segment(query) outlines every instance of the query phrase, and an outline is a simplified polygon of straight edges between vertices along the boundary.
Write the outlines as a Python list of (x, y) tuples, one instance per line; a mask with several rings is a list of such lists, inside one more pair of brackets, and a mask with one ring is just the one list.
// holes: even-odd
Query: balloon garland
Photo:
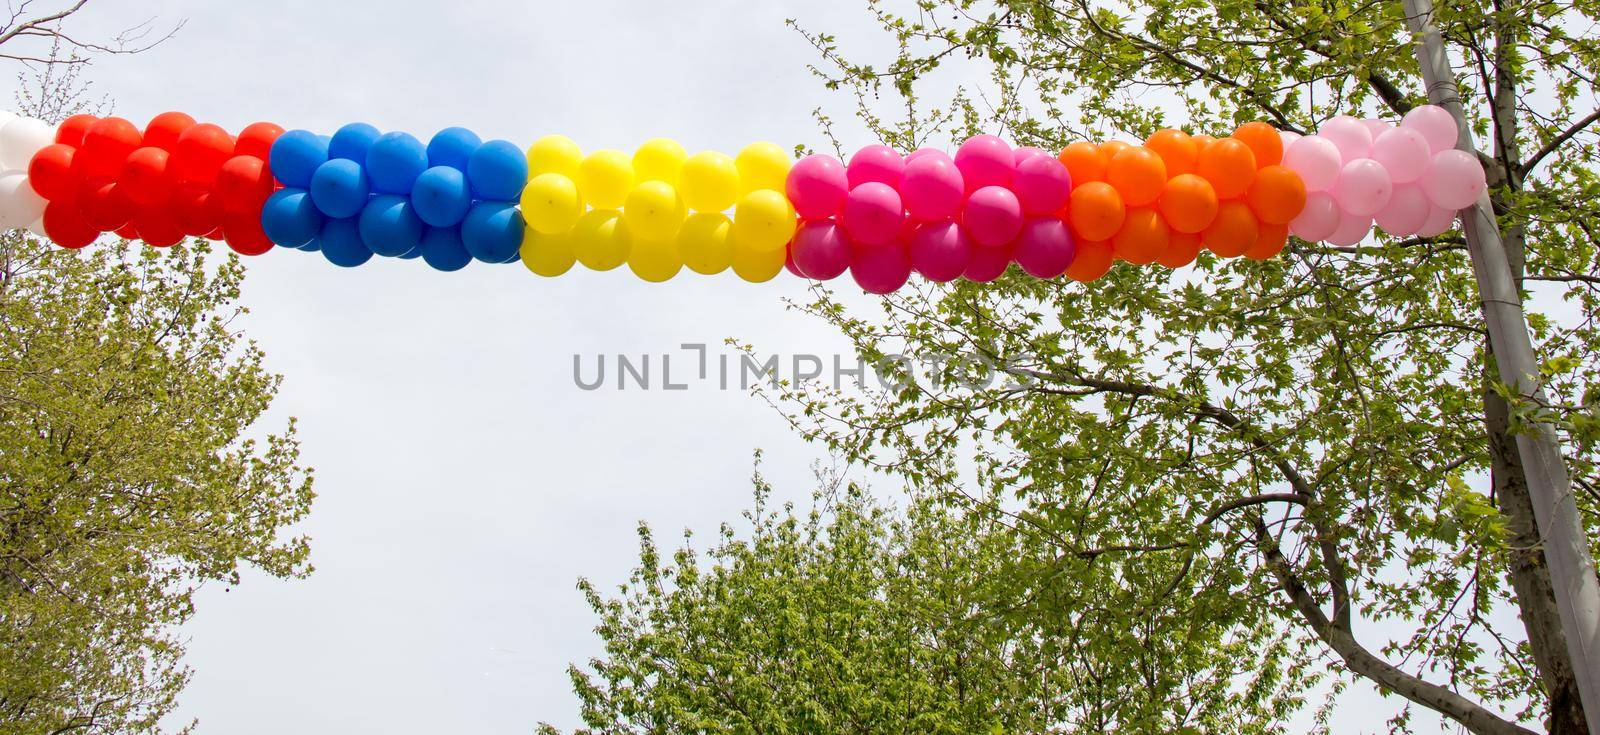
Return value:
[(927, 147), (904, 154), (884, 145), (867, 145), (844, 161), (819, 153), (796, 160), (774, 143), (753, 143), (731, 156), (711, 150), (692, 154), (671, 139), (650, 139), (631, 154), (610, 149), (585, 152), (558, 134), (537, 139), (527, 150), (453, 126), (422, 140), (357, 122), (326, 136), (257, 122), (234, 134), (176, 111), (158, 115), (142, 130), (123, 118), (74, 115), (57, 126), (0, 112), (0, 228), (28, 228), (67, 248), (85, 247), (107, 231), (163, 248), (190, 236), (222, 240), (242, 255), (258, 255), (279, 246), (318, 253), (337, 266), (355, 267), (377, 256), (420, 260), (440, 271), (519, 261), (538, 276), (559, 276), (578, 264), (601, 272), (625, 265), (643, 281), (666, 281), (686, 268), (708, 276), (730, 270), (745, 281), (765, 282), (785, 269), (800, 277), (827, 281), (847, 273), (868, 293), (890, 293), (916, 274), (932, 282), (995, 280), (1013, 263), (1032, 277), (1094, 281), (1117, 260), (1179, 269), (1208, 249), (1220, 257), (1270, 258), (1283, 249), (1289, 235), (1346, 246), (1360, 242), (1375, 224), (1394, 236), (1438, 235), (1487, 188), (1483, 170), (1470, 154), (1456, 150), (1454, 118), (1435, 106), (1411, 110), (1398, 124), (1339, 116), (1306, 137), (1251, 121), (1221, 139), (1164, 128), (1140, 144), (1075, 142), (1055, 154), (983, 134), (969, 138), (952, 155)]

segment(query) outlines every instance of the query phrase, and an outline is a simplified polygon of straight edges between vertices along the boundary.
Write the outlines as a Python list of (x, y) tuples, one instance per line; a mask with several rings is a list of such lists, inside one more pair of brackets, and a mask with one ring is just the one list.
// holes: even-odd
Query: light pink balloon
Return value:
[(790, 246), (790, 253), (797, 268), (811, 279), (820, 280), (830, 280), (840, 275), (849, 267), (851, 260), (851, 250), (848, 238), (842, 228), (831, 220), (812, 220), (803, 223), (795, 234)]
[(1053, 215), (1066, 205), (1072, 187), (1070, 175), (1066, 166), (1054, 157), (1046, 155), (1035, 155), (1022, 160), (1018, 163), (1011, 188), (1020, 202), (1024, 213), (1032, 215)]
[(852, 189), (847, 196), (840, 218), (840, 222), (853, 241), (865, 245), (881, 245), (892, 240), (900, 233), (904, 217), (901, 200), (896, 190), (881, 182), (866, 182)]
[(1451, 148), (1435, 154), (1428, 172), (1422, 179), (1423, 188), (1433, 203), (1447, 209), (1458, 210), (1472, 205), (1486, 189), (1485, 175), (1482, 167), (1472, 154)]
[(1341, 217), (1338, 225), (1333, 232), (1323, 239), (1330, 244), (1340, 246), (1350, 246), (1358, 244), (1370, 233), (1373, 222), (1371, 216), (1360, 216), (1346, 212)]
[(898, 241), (883, 246), (853, 247), (850, 269), (852, 277), (863, 290), (875, 294), (889, 294), (907, 283), (911, 271), (910, 261), (904, 245)]
[(798, 215), (810, 219), (831, 217), (838, 214), (844, 203), (848, 189), (845, 167), (832, 156), (813, 154), (803, 158), (791, 168), (786, 180), (786, 192)]
[(896, 189), (900, 187), (904, 163), (903, 157), (892, 148), (882, 145), (869, 145), (858, 150), (851, 158), (846, 168), (848, 184), (851, 189), (869, 182), (879, 182)]
[(1297, 140), (1303, 136), (1299, 133), (1288, 130), (1280, 130), (1279, 135), (1282, 147), (1285, 151)]
[(934, 221), (954, 218), (959, 213), (965, 193), (962, 175), (952, 160), (940, 151), (907, 160), (900, 192), (905, 208), (911, 217), (919, 221)]
[(1369, 157), (1372, 141), (1372, 135), (1366, 126), (1358, 119), (1347, 115), (1333, 117), (1319, 128), (1318, 135), (1329, 140), (1339, 149), (1342, 163)]
[(1058, 217), (1030, 217), (1024, 224), (1014, 246), (1013, 259), (1024, 271), (1037, 278), (1054, 278), (1063, 274), (1076, 256), (1076, 247), (1067, 225)]
[(1391, 123), (1380, 119), (1372, 118), (1364, 118), (1360, 120), (1368, 130), (1370, 135), (1374, 141), (1384, 133), (1394, 127)]
[(1369, 219), (1387, 204), (1392, 194), (1393, 184), (1389, 175), (1382, 165), (1372, 159), (1363, 158), (1350, 161), (1345, 164), (1332, 191), (1335, 199), (1346, 214)]
[(1401, 184), (1395, 186), (1388, 204), (1375, 215), (1376, 224), (1389, 234), (1395, 236), (1408, 236), (1416, 233), (1426, 221), (1434, 207), (1418, 184)]
[(971, 193), (988, 186), (1006, 187), (1010, 184), (1015, 165), (1015, 156), (1009, 145), (999, 137), (992, 135), (977, 135), (966, 140), (959, 148), (954, 158), (955, 164), (962, 174), (967, 193)]
[(1019, 233), (1023, 223), (1023, 213), (1017, 196), (1008, 189), (998, 186), (985, 186), (973, 192), (968, 198), (962, 213), (962, 224), (976, 244), (987, 247), (997, 247), (1010, 243)]
[(1379, 136), (1374, 142), (1372, 148), (1372, 158), (1382, 164), (1389, 173), (1393, 182), (1397, 184), (1417, 181), (1428, 171), (1432, 157), (1427, 141), (1420, 132), (1407, 128), (1394, 128)]
[(1283, 165), (1299, 174), (1309, 192), (1324, 191), (1332, 187), (1338, 178), (1342, 164), (1340, 151), (1334, 143), (1318, 135), (1308, 135), (1300, 138), (1285, 150), (1283, 158)]
[(1329, 193), (1320, 191), (1309, 193), (1304, 207), (1301, 212), (1290, 224), (1290, 230), (1295, 236), (1307, 241), (1320, 241), (1332, 234), (1339, 224), (1341, 213), (1338, 205)]
[(1003, 274), (1012, 262), (1013, 249), (1009, 244), (998, 247), (980, 247), (974, 248), (971, 261), (963, 275), (966, 280), (982, 283), (992, 282)]
[(1434, 105), (1424, 105), (1412, 109), (1402, 118), (1401, 127), (1414, 130), (1423, 135), (1429, 145), (1431, 153), (1436, 153), (1455, 148), (1459, 133), (1459, 128), (1453, 116), (1441, 107)]
[(1439, 207), (1433, 207), (1430, 212), (1428, 218), (1415, 234), (1424, 237), (1434, 237), (1449, 231), (1454, 225), (1458, 211)]
[(912, 268), (928, 280), (941, 283), (953, 280), (964, 273), (972, 259), (974, 246), (957, 223), (949, 221), (924, 223), (916, 227), (909, 238), (909, 255)]

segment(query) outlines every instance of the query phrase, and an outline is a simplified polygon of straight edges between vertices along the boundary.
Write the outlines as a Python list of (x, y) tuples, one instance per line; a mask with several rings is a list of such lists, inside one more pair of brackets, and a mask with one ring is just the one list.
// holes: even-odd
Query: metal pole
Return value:
[[(1545, 557), (1589, 732), (1600, 735), (1600, 588), (1558, 438), (1552, 426), (1539, 421), (1515, 436), (1523, 465)], [(1526, 400), (1545, 403), (1519, 290), (1513, 278), (1487, 192), (1475, 204), (1459, 213), (1500, 378)], [(1453, 114), (1460, 129), (1457, 148), (1478, 155), (1458, 95), (1456, 78), (1433, 16), (1433, 0), (1403, 0), (1409, 28), (1417, 37), (1416, 53), (1431, 101)]]

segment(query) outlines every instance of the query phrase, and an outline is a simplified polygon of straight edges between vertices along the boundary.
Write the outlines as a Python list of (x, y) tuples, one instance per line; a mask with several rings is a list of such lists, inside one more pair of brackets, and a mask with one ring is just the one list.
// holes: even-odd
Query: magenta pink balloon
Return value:
[(1474, 156), (1463, 151), (1450, 149), (1435, 154), (1428, 172), (1422, 179), (1422, 185), (1430, 200), (1435, 204), (1446, 209), (1457, 210), (1465, 208), (1475, 203), (1486, 188), (1485, 172)]
[(1435, 206), (1431, 209), (1428, 218), (1418, 230), (1416, 234), (1423, 237), (1434, 237), (1449, 231), (1454, 225), (1458, 211)]
[(1042, 149), (1034, 146), (1024, 146), (1016, 148), (1013, 154), (1014, 162), (1019, 167), (1024, 161), (1037, 156), (1054, 157)]
[(904, 217), (900, 196), (894, 188), (880, 182), (868, 182), (849, 190), (839, 221), (855, 243), (866, 245), (881, 245), (894, 239), (900, 232)]
[(1013, 255), (1015, 261), (1024, 271), (1037, 278), (1054, 278), (1061, 275), (1072, 262), (1076, 254), (1076, 247), (1066, 223), (1056, 217), (1031, 217), (1025, 222), (1016, 242)]
[(954, 218), (960, 211), (965, 192), (963, 178), (953, 161), (941, 152), (935, 151), (931, 154), (915, 157), (906, 164), (900, 193), (906, 210), (913, 219), (920, 221), (934, 221)]
[(1431, 162), (1431, 155), (1427, 141), (1419, 132), (1406, 128), (1393, 128), (1380, 135), (1374, 142), (1372, 148), (1372, 158), (1382, 164), (1389, 173), (1393, 182), (1397, 184), (1418, 181), (1427, 171)]
[(790, 245), (792, 258), (798, 269), (812, 279), (826, 281), (837, 277), (847, 270), (851, 261), (851, 248), (849, 240), (844, 230), (831, 220), (811, 220), (803, 223), (797, 231)]
[(971, 241), (956, 223), (950, 221), (922, 223), (916, 227), (909, 239), (909, 259), (914, 270), (928, 280), (941, 283), (953, 280), (965, 272), (973, 257), (974, 247)]
[(1012, 261), (1012, 248), (1008, 245), (999, 247), (982, 247), (974, 248), (972, 259), (963, 275), (966, 280), (981, 283), (992, 282), (1003, 274)]
[(1339, 149), (1342, 161), (1346, 162), (1368, 157), (1372, 143), (1372, 135), (1368, 128), (1358, 119), (1347, 115), (1341, 115), (1333, 118), (1319, 128), (1318, 135), (1329, 140)]
[(1020, 232), (1023, 222), (1023, 212), (1017, 196), (1009, 189), (999, 186), (986, 186), (976, 190), (968, 198), (962, 211), (962, 223), (971, 238), (980, 246), (997, 247), (1010, 243)]
[(845, 167), (832, 156), (813, 154), (801, 159), (790, 170), (786, 180), (785, 190), (798, 215), (807, 219), (819, 219), (835, 216), (841, 211), (849, 189)]
[(1341, 152), (1334, 143), (1318, 135), (1307, 135), (1300, 138), (1285, 150), (1282, 164), (1299, 174), (1306, 187), (1308, 192), (1325, 191), (1332, 187), (1338, 178), (1342, 164)]
[(1371, 230), (1373, 222), (1371, 216), (1360, 216), (1346, 212), (1341, 215), (1338, 225), (1332, 233), (1323, 239), (1328, 243), (1339, 246), (1351, 246), (1357, 244), (1366, 237)]
[(1409, 236), (1415, 234), (1426, 221), (1432, 210), (1433, 206), (1419, 185), (1412, 183), (1395, 185), (1388, 204), (1375, 215), (1376, 224), (1388, 234), (1396, 236)]
[(1361, 158), (1347, 162), (1342, 169), (1339, 178), (1332, 191), (1335, 199), (1346, 214), (1369, 219), (1386, 205), (1392, 194), (1393, 184), (1387, 171), (1382, 165), (1372, 159)]
[(1295, 236), (1307, 241), (1320, 241), (1332, 234), (1339, 224), (1341, 211), (1331, 194), (1324, 192), (1313, 192), (1307, 195), (1306, 203), (1301, 212), (1290, 224), (1290, 230)]
[(848, 184), (851, 189), (869, 182), (883, 183), (895, 189), (899, 189), (904, 166), (903, 156), (892, 148), (882, 145), (869, 145), (860, 149), (852, 156), (846, 169)]
[(963, 176), (966, 192), (970, 193), (989, 186), (1005, 187), (1010, 184), (1016, 161), (1012, 150), (1005, 141), (995, 135), (978, 135), (970, 138), (960, 146), (954, 158), (955, 163)]
[(1036, 155), (1022, 160), (1018, 163), (1011, 188), (1016, 195), (1025, 214), (1036, 215), (1053, 215), (1062, 209), (1067, 203), (1072, 187), (1070, 175), (1066, 166), (1054, 157), (1046, 155)]
[(906, 164), (910, 164), (913, 160), (930, 155), (937, 155), (948, 159), (949, 157), (945, 152), (939, 149), (927, 147), (922, 147), (911, 152), (906, 155), (904, 161)]
[(899, 241), (887, 245), (852, 248), (852, 258), (850, 268), (851, 276), (863, 290), (875, 294), (888, 294), (903, 286), (909, 278), (911, 267), (906, 249)]
[(1437, 153), (1455, 148), (1459, 133), (1459, 128), (1453, 116), (1442, 108), (1435, 105), (1424, 105), (1412, 109), (1403, 118), (1400, 126), (1420, 133), (1427, 140), (1431, 153)]

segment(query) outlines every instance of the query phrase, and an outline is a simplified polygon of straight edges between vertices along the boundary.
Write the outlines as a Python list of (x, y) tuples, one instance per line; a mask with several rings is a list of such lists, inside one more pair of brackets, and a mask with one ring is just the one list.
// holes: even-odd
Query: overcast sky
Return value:
[[(315, 254), (278, 250), (250, 261), (243, 326), (285, 379), (270, 425), (299, 416), (305, 463), (316, 468), (319, 497), (304, 531), (312, 536), (315, 573), (307, 580), (277, 581), (250, 574), (238, 589), (207, 588), (187, 632), (195, 678), (182, 700), (184, 715), (200, 718), (202, 732), (247, 735), (293, 733), (526, 733), (541, 719), (565, 728), (579, 724), (564, 667), (599, 651), (591, 616), (573, 584), (580, 575), (612, 587), (636, 562), (635, 522), (647, 520), (669, 546), (684, 527), (708, 535), (748, 505), (752, 451), (761, 447), (780, 498), (805, 499), (820, 450), (796, 439), (773, 409), (741, 392), (692, 381), (688, 391), (582, 391), (573, 383), (572, 355), (675, 353), (674, 378), (688, 374), (683, 342), (719, 345), (731, 336), (778, 355), (839, 353), (843, 342), (820, 322), (785, 310), (782, 297), (802, 295), (802, 285), (784, 276), (762, 286), (686, 273), (665, 285), (643, 284), (624, 269), (541, 280), (519, 266), (482, 266), (442, 275), (415, 261), (377, 259), (354, 271), (337, 269)], [(546, 133), (566, 133), (586, 148), (632, 148), (649, 137), (674, 136), (689, 149), (733, 152), (750, 141), (822, 143), (810, 111), (827, 104), (849, 145), (870, 143), (850, 121), (849, 100), (827, 94), (805, 68), (817, 57), (784, 18), (834, 32), (847, 49), (883, 48), (861, 2), (486, 2), (150, 0), (93, 4), (75, 21), (78, 32), (103, 33), (155, 16), (157, 25), (187, 21), (175, 38), (143, 55), (101, 59), (87, 75), (122, 115), (139, 122), (172, 108), (235, 130), (257, 119), (327, 133), (356, 120), (425, 137), (455, 124), (523, 145)], [(1377, 730), (1388, 707), (1341, 712), (1336, 721)]]

